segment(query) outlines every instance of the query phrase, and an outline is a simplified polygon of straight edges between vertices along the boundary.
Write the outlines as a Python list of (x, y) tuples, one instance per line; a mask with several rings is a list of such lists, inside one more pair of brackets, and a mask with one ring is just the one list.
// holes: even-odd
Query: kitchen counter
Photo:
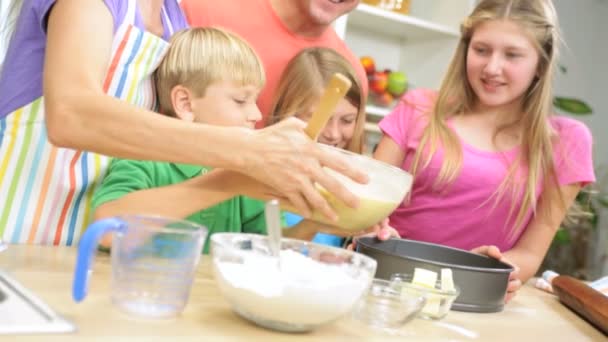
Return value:
[(199, 265), (188, 304), (179, 318), (166, 320), (148, 320), (131, 317), (121, 312), (113, 306), (110, 300), (110, 257), (99, 253), (94, 264), (88, 297), (82, 303), (75, 303), (71, 297), (72, 279), (76, 253), (76, 248), (18, 245), (12, 245), (0, 255), (0, 268), (15, 278), (23, 285), (38, 296), (52, 308), (77, 326), (77, 331), (69, 334), (41, 335), (0, 336), (0, 340), (53, 341), (81, 341), (115, 339), (144, 341), (163, 339), (174, 341), (245, 340), (275, 341), (294, 340), (329, 341), (338, 340), (375, 340), (382, 341), (406, 337), (417, 340), (527, 341), (531, 340), (556, 341), (605, 341), (607, 337), (558, 302), (557, 298), (526, 284), (512, 302), (501, 313), (483, 314), (450, 312), (447, 317), (438, 322), (416, 319), (392, 334), (366, 328), (354, 321), (344, 319), (307, 334), (285, 334), (263, 329), (242, 319), (233, 313), (216, 286), (211, 270), (209, 257), (203, 257)]

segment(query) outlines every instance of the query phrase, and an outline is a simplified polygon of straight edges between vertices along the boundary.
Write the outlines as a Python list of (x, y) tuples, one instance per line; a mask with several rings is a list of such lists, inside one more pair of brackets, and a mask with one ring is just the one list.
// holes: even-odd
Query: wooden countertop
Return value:
[[(75, 323), (78, 331), (72, 334), (19, 336), (17, 340), (70, 341), (83, 341), (109, 339), (148, 341), (160, 339), (198, 341), (220, 340), (225, 341), (248, 340), (273, 341), (296, 340), (326, 341), (330, 340), (383, 341), (406, 337), (417, 340), (527, 341), (531, 340), (556, 341), (606, 341), (606, 336), (559, 303), (555, 297), (526, 284), (515, 299), (500, 313), (482, 314), (451, 312), (443, 320), (436, 322), (417, 319), (407, 324), (395, 334), (391, 335), (364, 327), (346, 318), (307, 334), (283, 334), (258, 327), (242, 319), (233, 313), (219, 291), (212, 276), (209, 257), (202, 257), (188, 304), (179, 318), (168, 320), (146, 320), (130, 317), (117, 310), (110, 302), (110, 259), (106, 254), (97, 256), (88, 296), (82, 303), (75, 303), (71, 297), (72, 278), (76, 252), (76, 248), (16, 245), (12, 245), (0, 255), (0, 268), (10, 274), (64, 317)], [(0, 340), (16, 340), (15, 336), (0, 336)]]

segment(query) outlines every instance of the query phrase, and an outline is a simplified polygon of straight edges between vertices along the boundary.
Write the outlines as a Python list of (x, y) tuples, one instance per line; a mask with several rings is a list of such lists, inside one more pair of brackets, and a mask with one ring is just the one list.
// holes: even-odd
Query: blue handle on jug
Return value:
[(109, 218), (94, 222), (87, 228), (79, 243), (77, 261), (74, 276), (72, 292), (73, 299), (78, 302), (82, 301), (86, 296), (88, 288), (89, 273), (97, 248), (100, 238), (107, 233), (113, 231), (124, 231), (127, 226), (126, 222), (117, 218)]

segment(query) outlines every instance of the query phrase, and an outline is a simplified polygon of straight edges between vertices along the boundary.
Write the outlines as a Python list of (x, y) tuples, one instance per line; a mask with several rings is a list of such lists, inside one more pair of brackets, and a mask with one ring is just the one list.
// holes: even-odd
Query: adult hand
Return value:
[(307, 123), (295, 118), (290, 118), (269, 127), (252, 132), (248, 144), (244, 147), (248, 153), (245, 154), (245, 173), (259, 181), (268, 185), (275, 189), (284, 197), (295, 206), (299, 213), (305, 217), (309, 217), (312, 209), (317, 209), (330, 219), (336, 220), (337, 216), (327, 201), (319, 192), (315, 185), (317, 183), (343, 202), (355, 209), (358, 205), (358, 198), (333, 177), (324, 171), (322, 167), (328, 167), (360, 183), (366, 183), (369, 179), (361, 170), (357, 170), (348, 164), (344, 157), (336, 153), (332, 153), (320, 149), (317, 144), (308, 138), (304, 131)]
[(521, 280), (518, 278), (519, 274), (519, 267), (507, 259), (503, 255), (497, 247), (492, 245), (490, 246), (484, 246), (486, 245), (472, 249), (471, 252), (487, 256), (493, 258), (510, 265), (515, 269), (510, 273), (509, 277), (509, 281), (506, 292), (505, 297), (505, 303), (507, 303), (516, 296), (517, 291), (521, 288), (522, 284)]
[(353, 237), (352, 243), (347, 246), (347, 250), (355, 250), (357, 241), (361, 237), (377, 237), (380, 241), (385, 241), (391, 238), (399, 238), (401, 237), (397, 230), (393, 228), (389, 225), (389, 220), (390, 219), (386, 218), (375, 225)]

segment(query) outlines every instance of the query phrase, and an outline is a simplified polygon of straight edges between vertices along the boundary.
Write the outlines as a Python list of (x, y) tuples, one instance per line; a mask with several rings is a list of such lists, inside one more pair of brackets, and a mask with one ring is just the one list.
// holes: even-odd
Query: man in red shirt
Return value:
[(353, 10), (358, 4), (360, 0), (198, 0), (182, 0), (181, 5), (191, 26), (213, 26), (222, 27), (240, 35), (253, 46), (263, 62), (267, 79), (266, 85), (259, 97), (258, 104), (264, 118), (258, 123), (258, 127), (262, 127), (270, 109), (278, 82), (288, 62), (302, 49), (315, 46), (320, 46), (333, 48), (349, 60), (359, 75), (365, 96), (368, 89), (367, 79), (359, 60), (338, 36), (331, 26), (335, 19)]

